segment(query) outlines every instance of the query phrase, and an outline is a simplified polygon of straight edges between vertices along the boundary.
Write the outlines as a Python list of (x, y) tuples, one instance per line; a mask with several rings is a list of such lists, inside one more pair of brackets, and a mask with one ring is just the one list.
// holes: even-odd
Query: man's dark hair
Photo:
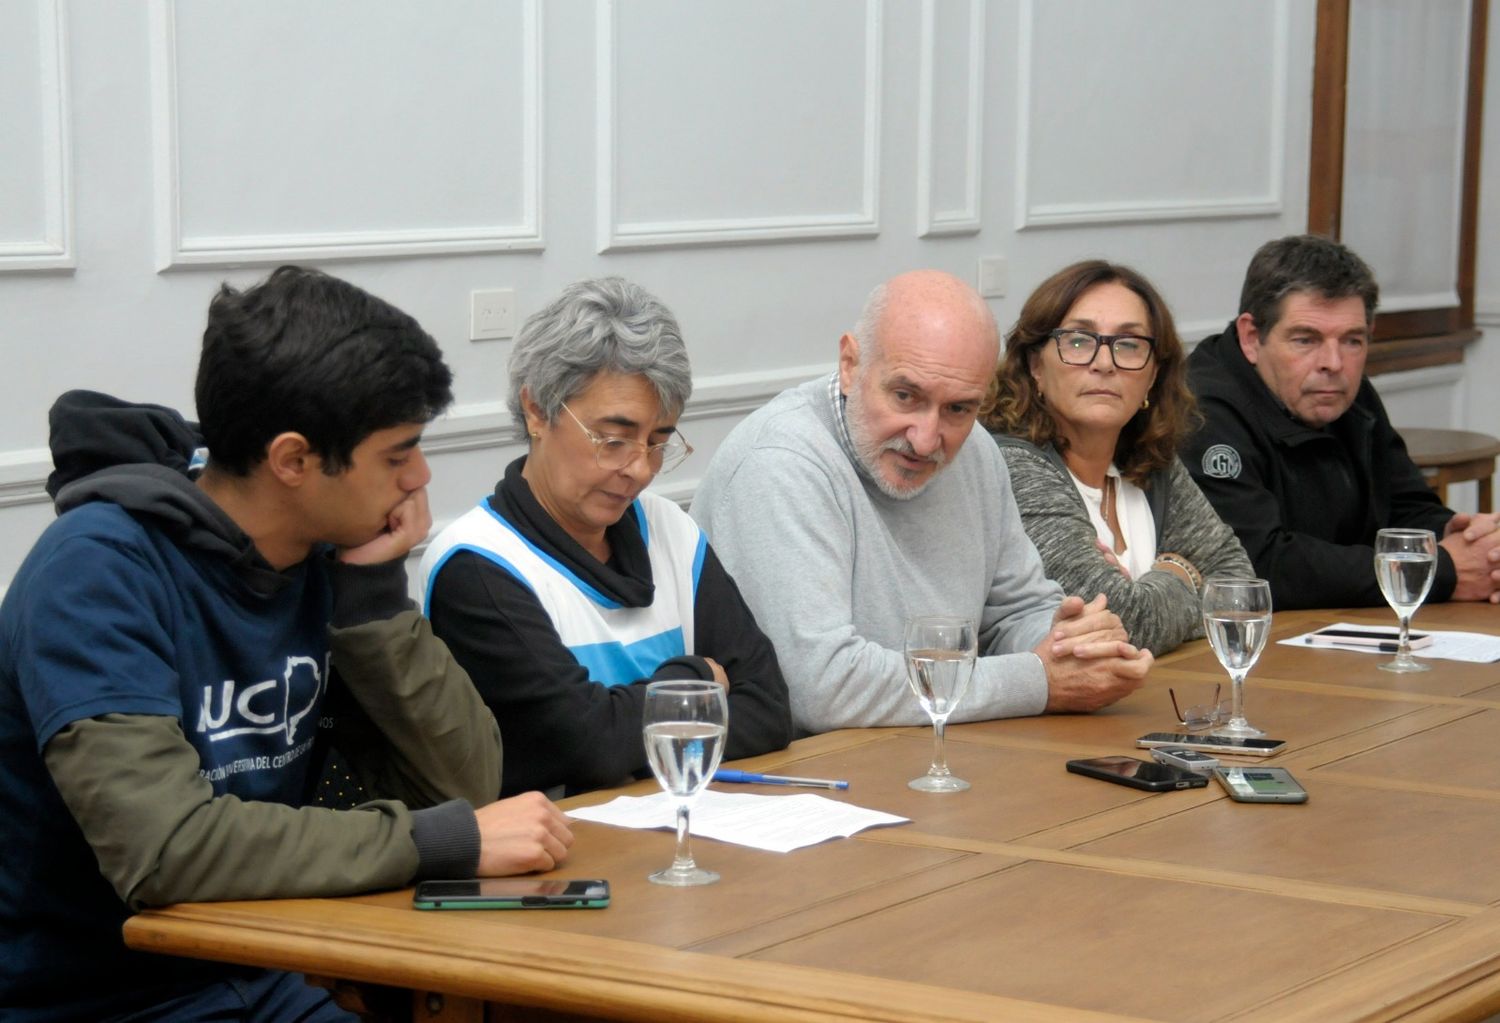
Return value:
[(1367, 324), (1372, 323), (1380, 292), (1371, 269), (1360, 257), (1339, 242), (1315, 235), (1295, 235), (1267, 242), (1256, 251), (1247, 270), (1240, 298), (1239, 312), (1250, 314), (1263, 343), (1281, 316), (1284, 298), (1295, 293), (1313, 293), (1326, 300), (1335, 300), (1356, 296), (1364, 302)]
[(331, 475), (349, 468), (354, 448), (373, 432), (406, 423), (427, 423), (452, 402), (450, 372), (435, 341), (406, 313), (346, 282), (312, 269), (283, 265), (261, 283), (241, 292), (223, 284), (210, 305), (195, 389), (196, 407), (213, 469), (244, 477), (264, 458), (271, 439), (292, 430), (304, 436)]

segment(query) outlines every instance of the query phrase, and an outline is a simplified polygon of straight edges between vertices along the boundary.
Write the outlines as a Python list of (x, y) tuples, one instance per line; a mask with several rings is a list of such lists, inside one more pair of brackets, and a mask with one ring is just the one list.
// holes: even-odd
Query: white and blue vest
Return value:
[(491, 508), (488, 498), (445, 528), (423, 555), (418, 573), (425, 606), (430, 607), (433, 584), (449, 558), (458, 551), (471, 551), (499, 566), (531, 590), (551, 619), (564, 645), (588, 671), (590, 679), (610, 686), (650, 677), (665, 660), (694, 652), (694, 609), (697, 587), (706, 550), (706, 538), (693, 520), (674, 503), (651, 493), (642, 493), (633, 505), (648, 555), (655, 589), (653, 603), (647, 607), (625, 607), (599, 592), (551, 555), (522, 535), (514, 525)]

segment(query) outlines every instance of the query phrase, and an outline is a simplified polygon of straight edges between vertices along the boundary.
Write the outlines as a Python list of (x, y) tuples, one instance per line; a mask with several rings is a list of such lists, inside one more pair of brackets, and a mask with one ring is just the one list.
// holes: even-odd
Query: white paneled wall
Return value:
[(9, 140), (0, 167), (0, 271), (60, 269), (73, 266), (70, 221), (71, 191), (67, 53), (60, 0), (30, 0), (0, 6), (0, 126)]
[(986, 30), (988, 10), (983, 0), (923, 0), (917, 106), (917, 141), (916, 215), (919, 237), (979, 233), (983, 228), (982, 210), (984, 186), (983, 155), (987, 71)]
[(1099, 225), (1282, 216), (1290, 75), (1296, 65), (1299, 85), (1307, 83), (1306, 68), (1290, 52), (1288, 0), (1260, 4), (1183, 4), (1174, 0), (1137, 0), (1107, 5), (1087, 0), (1024, 0), (1018, 37), (1019, 95), (1018, 226)]
[(482, 0), (447, 0), (441, 5), (328, 0), (313, 5), (287, 0), (228, 5), (151, 0), (150, 45), (156, 212), (160, 267), (215, 266), (540, 248), (541, 40), (539, 0), (497, 4)]
[(626, 249), (871, 236), (879, 234), (878, 200), (884, 54), (880, 0), (814, 4), (799, 0), (763, 0), (755, 4), (685, 4), (679, 0), (631, 0), (598, 7), (595, 97), (599, 247), (603, 253)]
[[(51, 515), (44, 493), (47, 406), (61, 390), (84, 386), (191, 410), (191, 385), (207, 301), (220, 280), (247, 285), (284, 260), (318, 264), (410, 310), (440, 341), (457, 376), (457, 407), (429, 432), (439, 526), (483, 495), (516, 449), (501, 399), (508, 341), (468, 341), (470, 291), (512, 287), (522, 318), (575, 278), (618, 272), (659, 293), (683, 321), (697, 386), (681, 427), (700, 452), (657, 488), (686, 499), (716, 445), (741, 417), (784, 387), (832, 367), (838, 338), (875, 282), (909, 267), (938, 266), (974, 280), (981, 257), (1004, 260), (1005, 294), (992, 300), (1002, 325), (1013, 320), (1028, 290), (1064, 262), (1097, 255), (1135, 264), (1164, 290), (1189, 338), (1220, 329), (1232, 313), (1245, 263), (1257, 244), (1305, 224), (1314, 5), (1303, 0), (554, 0), (265, 0), (227, 5), (171, 0), (5, 0), (0, 5), (0, 339), (0, 586)], [(1417, 380), (1401, 399), (1447, 416), (1470, 379)], [(1500, 266), (1487, 240), (1480, 304), (1500, 315)]]

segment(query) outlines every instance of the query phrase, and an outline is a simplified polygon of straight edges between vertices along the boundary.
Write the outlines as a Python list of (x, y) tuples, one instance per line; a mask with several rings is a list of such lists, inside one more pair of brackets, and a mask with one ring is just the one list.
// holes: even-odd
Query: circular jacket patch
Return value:
[(1232, 446), (1217, 444), (1208, 448), (1204, 453), (1202, 459), (1202, 470), (1205, 475), (1212, 478), (1227, 479), (1238, 478), (1242, 465), (1240, 455)]

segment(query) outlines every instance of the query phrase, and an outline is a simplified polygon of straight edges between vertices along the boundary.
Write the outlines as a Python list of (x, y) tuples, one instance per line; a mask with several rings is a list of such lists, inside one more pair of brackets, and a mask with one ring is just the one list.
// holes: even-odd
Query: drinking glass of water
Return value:
[(671, 866), (648, 876), (651, 882), (671, 886), (691, 886), (718, 882), (719, 874), (701, 869), (694, 863), (689, 844), (689, 810), (717, 768), (723, 753), (728, 713), (725, 689), (715, 682), (687, 681), (659, 681), (648, 684), (644, 704), (643, 735), (648, 761), (661, 787), (676, 800), (676, 853)]
[(977, 630), (973, 620), (959, 617), (919, 616), (910, 620), (905, 633), (905, 652), (910, 686), (933, 723), (935, 740), (932, 764), (927, 774), (908, 782), (912, 789), (930, 792), (954, 792), (968, 790), (969, 783), (951, 774), (946, 761), (944, 734), (946, 722), (967, 689), (974, 667), (977, 650)]
[(1263, 731), (1249, 724), (1243, 712), (1243, 683), (1265, 646), (1272, 619), (1272, 606), (1269, 584), (1263, 579), (1213, 577), (1205, 583), (1201, 606), (1205, 633), (1218, 659), (1233, 683), (1230, 721), (1213, 729), (1218, 734), (1242, 737), (1263, 736)]
[(1410, 655), (1409, 628), (1412, 616), (1425, 599), (1435, 576), (1437, 542), (1432, 530), (1391, 528), (1378, 530), (1375, 544), (1374, 567), (1379, 586), (1388, 603), (1398, 616), (1400, 627), (1399, 647), (1395, 658), (1378, 666), (1383, 670), (1402, 673), (1428, 671), (1430, 667), (1417, 661)]

